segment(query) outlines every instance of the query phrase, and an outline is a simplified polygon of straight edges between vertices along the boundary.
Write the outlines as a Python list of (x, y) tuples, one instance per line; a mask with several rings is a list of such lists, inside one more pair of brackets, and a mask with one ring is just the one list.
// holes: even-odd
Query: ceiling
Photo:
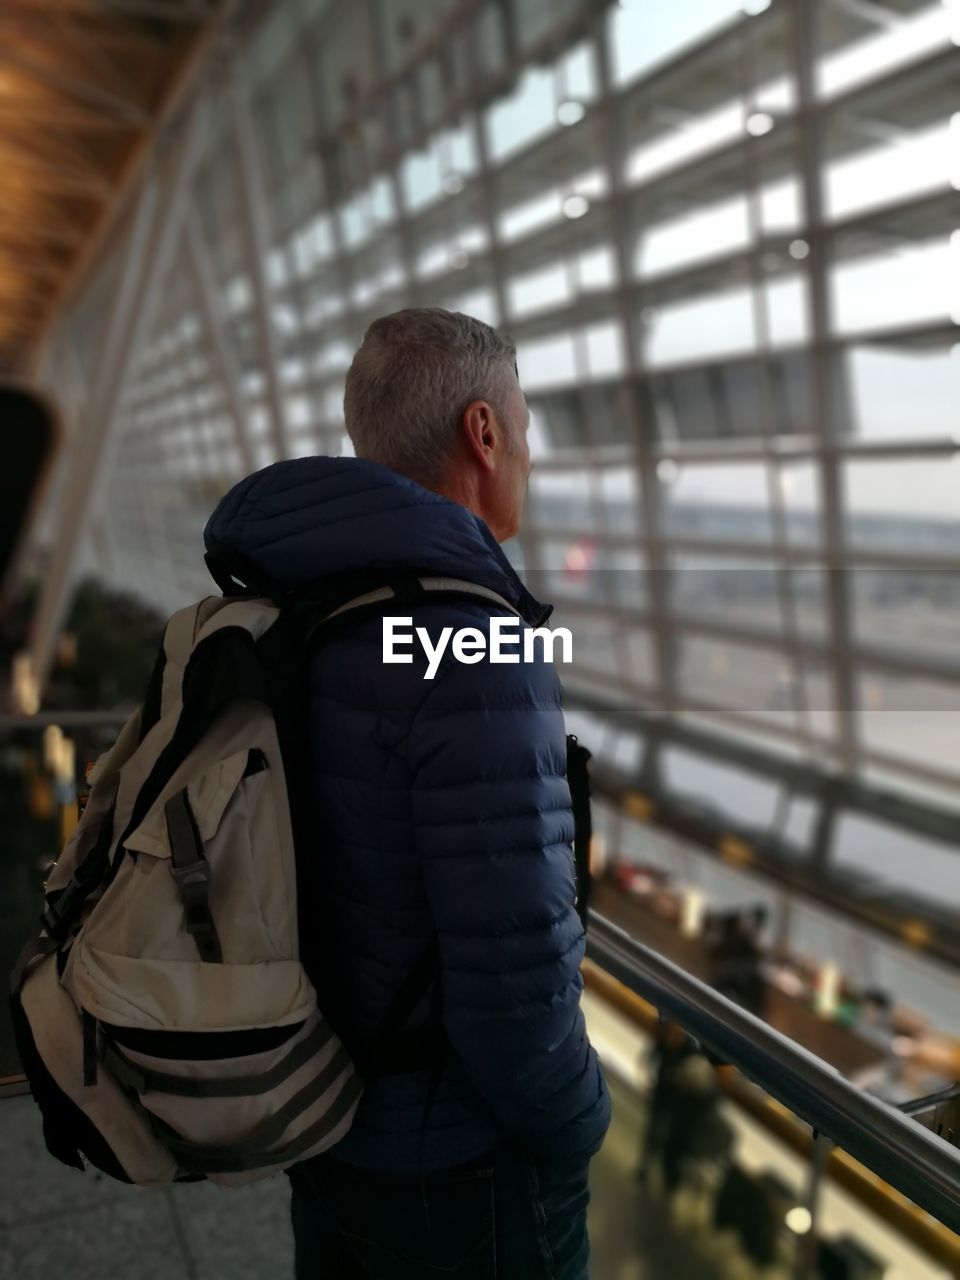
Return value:
[(3, 0), (0, 4), (0, 375), (24, 373), (79, 261), (92, 245), (110, 207), (154, 127), (186, 61), (216, 5), (216, 0)]

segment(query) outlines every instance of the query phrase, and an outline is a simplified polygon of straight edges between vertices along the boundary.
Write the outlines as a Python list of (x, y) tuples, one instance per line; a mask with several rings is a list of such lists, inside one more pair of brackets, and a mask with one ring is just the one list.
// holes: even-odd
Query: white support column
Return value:
[(235, 439), (245, 474), (258, 469), (251, 440), (244, 406), (237, 380), (235, 366), (224, 335), (221, 308), (218, 303), (216, 287), (205, 238), (196, 212), (192, 210), (187, 219), (186, 238), (189, 262), (208, 346), (217, 368), (234, 426)]
[(139, 198), (129, 243), (120, 278), (110, 302), (109, 320), (104, 324), (93, 354), (93, 368), (89, 377), (85, 407), (91, 415), (102, 403), (107, 382), (124, 333), (128, 327), (131, 313), (144, 271), (144, 257), (148, 250), (148, 239), (156, 215), (160, 184), (155, 170), (151, 167), (147, 173), (143, 190)]
[(272, 289), (267, 272), (266, 263), (270, 242), (267, 213), (264, 203), (265, 186), (257, 152), (253, 125), (245, 92), (238, 69), (234, 63), (230, 75), (230, 100), (238, 160), (249, 270), (253, 286), (261, 364), (266, 379), (272, 436), (276, 460), (284, 458), (289, 450), (285, 399), (280, 377), (278, 346), (271, 308)]
[[(165, 174), (161, 196), (155, 197), (149, 184), (141, 198), (123, 279), (110, 322), (110, 340), (103, 345), (105, 368), (99, 371), (82, 428), (78, 435), (68, 484), (64, 488), (57, 541), (44, 580), (32, 634), (30, 651), (34, 676), (42, 689), (48, 676), (57, 637), (68, 602), (76, 558), (86, 529), (99, 475), (107, 470), (119, 410), (144, 339), (152, 326), (156, 304), (181, 225), (201, 138), (209, 114), (203, 97), (188, 118), (177, 154)], [(156, 198), (159, 202), (152, 222), (149, 216)]]

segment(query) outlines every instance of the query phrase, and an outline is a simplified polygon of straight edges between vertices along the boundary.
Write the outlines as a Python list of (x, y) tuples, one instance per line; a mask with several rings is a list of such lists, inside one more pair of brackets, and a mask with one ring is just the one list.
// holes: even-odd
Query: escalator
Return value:
[[(592, 1234), (596, 1276), (643, 1280), (648, 1276), (740, 1277), (755, 1267), (768, 1277), (936, 1280), (960, 1274), (960, 1159), (955, 1128), (937, 1119), (952, 1113), (956, 1094), (918, 1109), (926, 1124), (856, 1089), (834, 1068), (640, 944), (599, 915), (591, 915), (584, 1001), (591, 1036), (603, 1059), (614, 1100), (614, 1122), (593, 1174)], [(673, 1161), (673, 1178), (665, 1176), (662, 1140), (658, 1158), (649, 1158), (650, 1115), (662, 1127), (669, 1096), (658, 1090), (653, 1063), (666, 1028), (684, 1026), (706, 1071), (670, 1103), (680, 1116), (674, 1131), (686, 1151)], [(697, 1140), (708, 1116), (719, 1122), (722, 1139)], [(705, 1094), (712, 1093), (713, 1105), (704, 1109)], [(694, 1121), (683, 1111), (700, 1108)]]

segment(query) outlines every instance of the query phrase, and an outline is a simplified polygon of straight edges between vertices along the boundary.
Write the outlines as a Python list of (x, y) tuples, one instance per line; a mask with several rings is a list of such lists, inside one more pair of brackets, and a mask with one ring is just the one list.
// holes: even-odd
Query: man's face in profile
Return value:
[(519, 532), (526, 488), (531, 468), (528, 434), (530, 417), (529, 410), (519, 382), (515, 380), (512, 384), (503, 409), (505, 420), (502, 424), (513, 450), (504, 452), (499, 470), (497, 526), (493, 531), (499, 542), (505, 541)]

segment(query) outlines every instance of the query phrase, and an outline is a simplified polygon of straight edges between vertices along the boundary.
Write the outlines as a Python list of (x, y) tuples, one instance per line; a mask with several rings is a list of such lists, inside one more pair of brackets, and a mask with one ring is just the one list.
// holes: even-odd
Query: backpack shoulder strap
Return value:
[(484, 600), (506, 609), (522, 619), (520, 611), (500, 594), (491, 589), (470, 581), (450, 577), (430, 576), (417, 579), (421, 593), (432, 596), (462, 596)]
[(574, 821), (574, 848), (577, 894), (576, 906), (584, 929), (587, 927), (591, 881), (589, 856), (592, 835), (591, 792), (588, 764), (592, 753), (579, 742), (576, 735), (567, 733), (567, 778), (571, 796), (571, 805)]
[(412, 603), (441, 598), (467, 598), (480, 600), (506, 610), (523, 619), (520, 611), (496, 591), (468, 580), (441, 576), (408, 576), (363, 593), (312, 619), (305, 629), (305, 639), (309, 643), (317, 639), (321, 628), (326, 629), (327, 625), (343, 619), (348, 614), (375, 612), (385, 603)]

